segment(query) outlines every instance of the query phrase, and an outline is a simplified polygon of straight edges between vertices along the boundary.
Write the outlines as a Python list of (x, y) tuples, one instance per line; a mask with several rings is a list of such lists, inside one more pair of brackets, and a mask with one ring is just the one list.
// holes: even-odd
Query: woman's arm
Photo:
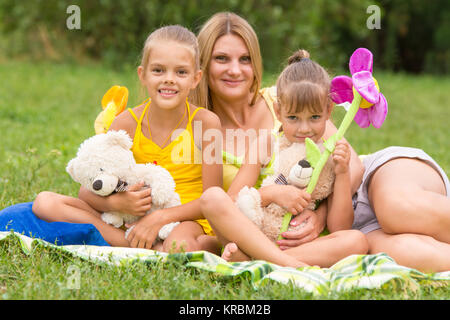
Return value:
[(217, 115), (210, 111), (206, 110), (200, 110), (197, 114), (193, 122), (201, 121), (202, 127), (202, 136), (195, 136), (196, 133), (194, 129), (194, 141), (201, 141), (202, 163), (202, 177), (203, 191), (204, 191), (211, 187), (216, 186), (223, 187), (223, 175), (222, 152), (222, 142), (221, 125), (220, 120)]
[[(243, 162), (238, 172), (232, 182), (227, 193), (234, 201), (241, 189), (245, 186), (250, 187), (248, 188), (254, 187), (257, 181), (264, 163), (266, 163), (272, 152), (272, 136), (260, 135), (258, 138), (253, 140), (247, 148), (246, 151)], [(266, 146), (267, 154), (260, 153), (260, 146), (264, 145)]]
[(283, 239), (277, 241), (277, 243), (282, 250), (292, 248), (311, 241), (317, 238), (324, 229), (326, 224), (327, 216), (327, 201), (322, 201), (318, 208), (314, 210), (305, 209), (303, 212), (296, 216), (292, 219), (290, 225), (294, 227), (304, 224), (301, 228), (297, 230), (287, 231), (282, 234)]

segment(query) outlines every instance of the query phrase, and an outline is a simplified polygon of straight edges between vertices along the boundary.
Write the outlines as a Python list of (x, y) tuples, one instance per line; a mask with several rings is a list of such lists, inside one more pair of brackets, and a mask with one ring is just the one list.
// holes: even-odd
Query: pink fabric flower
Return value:
[(378, 89), (376, 81), (372, 76), (373, 62), (373, 55), (368, 49), (362, 48), (358, 48), (352, 55), (349, 63), (349, 67), (352, 77), (344, 76), (337, 76), (331, 82), (331, 98), (337, 105), (346, 102), (352, 102), (354, 97), (353, 88), (360, 94), (363, 99), (357, 112), (354, 119), (360, 127), (365, 128), (372, 124), (375, 128), (380, 128), (386, 118), (388, 107), (387, 101), (383, 95)]

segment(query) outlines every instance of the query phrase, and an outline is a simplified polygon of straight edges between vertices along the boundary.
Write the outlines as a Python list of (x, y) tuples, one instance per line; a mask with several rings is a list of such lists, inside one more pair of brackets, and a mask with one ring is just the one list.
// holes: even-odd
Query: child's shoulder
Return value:
[(130, 136), (133, 140), (137, 125), (137, 121), (133, 115), (134, 114), (138, 120), (139, 119), (144, 109), (143, 105), (131, 108), (132, 113), (127, 109), (122, 112), (118, 115), (115, 118), (109, 129), (110, 130), (125, 130)]
[(205, 126), (213, 128), (218, 128), (218, 130), (221, 126), (221, 123), (219, 117), (213, 112), (205, 108), (200, 108), (194, 105), (191, 105), (191, 114), (193, 114), (196, 110), (196, 112), (193, 118), (193, 121), (201, 121)]

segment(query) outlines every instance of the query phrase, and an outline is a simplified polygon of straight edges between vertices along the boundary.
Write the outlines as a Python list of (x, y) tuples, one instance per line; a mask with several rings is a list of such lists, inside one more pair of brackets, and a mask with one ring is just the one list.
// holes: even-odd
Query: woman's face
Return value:
[(245, 43), (241, 37), (233, 34), (227, 34), (217, 39), (212, 51), (209, 67), (208, 80), (209, 85), (212, 95), (228, 100), (233, 99), (241, 99), (249, 96), (254, 80), (254, 74), (249, 51)]

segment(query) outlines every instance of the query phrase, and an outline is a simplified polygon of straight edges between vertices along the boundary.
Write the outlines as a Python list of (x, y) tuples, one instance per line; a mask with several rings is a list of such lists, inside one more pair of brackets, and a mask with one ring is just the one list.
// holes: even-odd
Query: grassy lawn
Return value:
[[(139, 103), (139, 88), (135, 70), (113, 71), (96, 64), (82, 66), (23, 62), (6, 62), (0, 65), (0, 119), (1, 137), (0, 160), (0, 210), (16, 203), (32, 201), (39, 192), (45, 190), (76, 196), (79, 185), (71, 180), (65, 170), (66, 163), (74, 156), (79, 145), (86, 138), (94, 134), (93, 121), (101, 109), (100, 100), (108, 88), (115, 84), (126, 85), (130, 91), (129, 107)], [(57, 254), (49, 249), (39, 248), (28, 257), (13, 240), (0, 246), (0, 299), (311, 299), (311, 295), (295, 287), (271, 282), (255, 291), (246, 276), (231, 279), (184, 266), (175, 262), (164, 264), (136, 264), (121, 267), (99, 266), (71, 257)], [(417, 147), (425, 150), (450, 174), (450, 145), (448, 123), (450, 116), (447, 95), (450, 90), (450, 79), (428, 76), (415, 76), (399, 74), (376, 73), (380, 86), (389, 103), (388, 119), (380, 130), (372, 128), (362, 130), (354, 123), (345, 135), (359, 154), (366, 154), (391, 145)], [(448, 287), (435, 288), (424, 286), (413, 292), (400, 290), (391, 284), (377, 290), (355, 290), (342, 294), (331, 292), (324, 299), (449, 299), (450, 291)], [(78, 265), (82, 273), (80, 290), (66, 290), (65, 285), (68, 266)], [(334, 115), (337, 125), (344, 114), (343, 109), (336, 109)], [(273, 84), (275, 76), (266, 76), (265, 85)]]

